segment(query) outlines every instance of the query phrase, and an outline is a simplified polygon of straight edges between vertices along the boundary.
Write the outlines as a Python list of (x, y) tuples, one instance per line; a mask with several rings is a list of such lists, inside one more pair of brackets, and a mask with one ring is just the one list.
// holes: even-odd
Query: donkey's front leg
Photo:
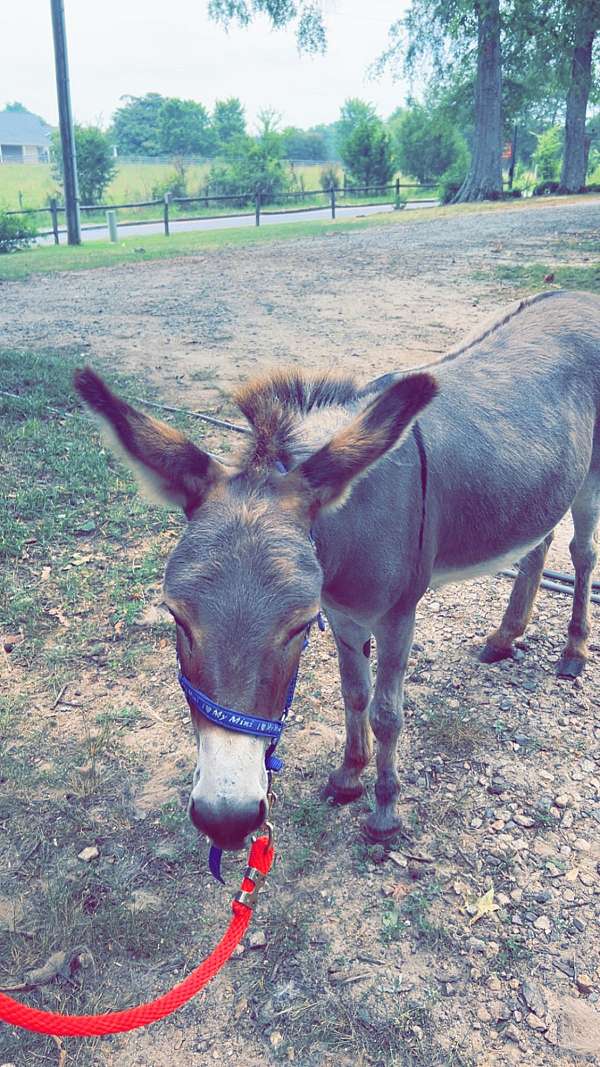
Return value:
[(375, 628), (378, 662), (375, 692), (370, 709), (370, 722), (377, 741), (377, 777), (375, 789), (376, 809), (366, 822), (367, 833), (373, 840), (386, 841), (402, 830), (402, 823), (396, 811), (396, 803), (401, 788), (397, 771), (397, 741), (403, 725), (403, 695), (404, 677), (413, 639), (415, 612), (414, 607), (410, 612), (399, 615), (395, 612), (385, 617)]
[(322, 795), (331, 798), (336, 804), (344, 804), (359, 798), (365, 790), (359, 777), (370, 760), (372, 747), (371, 734), (368, 719), (368, 710), (372, 685), (370, 667), (371, 632), (340, 613), (328, 610), (327, 615), (332, 628), (337, 647), (346, 722), (346, 742), (342, 765), (331, 773)]

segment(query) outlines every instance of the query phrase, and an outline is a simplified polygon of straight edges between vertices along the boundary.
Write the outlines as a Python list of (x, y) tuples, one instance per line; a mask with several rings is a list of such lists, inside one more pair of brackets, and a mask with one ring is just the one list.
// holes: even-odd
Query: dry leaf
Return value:
[(487, 915), (493, 914), (498, 909), (498, 905), (494, 901), (494, 890), (492, 886), (485, 894), (473, 902), (474, 904), (475, 912), (469, 920), (469, 925), (472, 925)]

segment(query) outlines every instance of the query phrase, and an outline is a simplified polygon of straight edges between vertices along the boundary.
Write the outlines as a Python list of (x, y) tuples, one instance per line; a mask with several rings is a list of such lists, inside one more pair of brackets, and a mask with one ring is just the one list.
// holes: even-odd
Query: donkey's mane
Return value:
[(546, 299), (555, 297), (560, 294), (556, 291), (545, 291), (524, 298), (510, 306), (504, 315), (487, 321), (473, 333), (465, 338), (457, 345), (449, 350), (440, 360), (436, 361), (437, 365), (451, 361), (455, 359), (496, 332), (523, 311), (535, 304)]
[(253, 381), (239, 389), (234, 397), (235, 402), (252, 427), (252, 438), (243, 460), (244, 468), (263, 468), (271, 466), (278, 460), (285, 464), (291, 457), (294, 446), (297, 442), (297, 431), (303, 417), (320, 409), (344, 406), (356, 402), (360, 397), (360, 390), (352, 378), (339, 378), (328, 375), (307, 376), (295, 371), (276, 372), (266, 378)]

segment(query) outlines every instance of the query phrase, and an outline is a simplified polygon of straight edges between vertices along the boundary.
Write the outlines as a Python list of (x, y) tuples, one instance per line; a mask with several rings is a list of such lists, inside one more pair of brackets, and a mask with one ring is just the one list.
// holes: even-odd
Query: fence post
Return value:
[(259, 227), (260, 225), (261, 194), (260, 189), (257, 189), (256, 193), (255, 206), (255, 216), (256, 226)]
[(164, 230), (165, 236), (170, 236), (169, 221), (169, 211), (170, 193), (164, 193)]
[(335, 186), (331, 184), (330, 189), (331, 211), (332, 220), (336, 218), (336, 205)]
[(401, 179), (397, 178), (395, 184), (395, 210), (400, 210), (400, 180)]
[(56, 198), (51, 198), (50, 203), (50, 208), (54, 241), (55, 245), (59, 245), (58, 214), (58, 206)]
[(116, 216), (116, 210), (106, 210), (106, 218), (110, 241), (114, 243), (118, 241), (117, 223)]

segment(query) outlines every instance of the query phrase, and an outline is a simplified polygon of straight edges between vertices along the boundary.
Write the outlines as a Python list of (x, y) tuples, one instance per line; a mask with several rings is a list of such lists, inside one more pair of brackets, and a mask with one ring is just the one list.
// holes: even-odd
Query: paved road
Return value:
[[(210, 219), (184, 220), (170, 219), (171, 234), (189, 231), (222, 229), (226, 228), (255, 226), (255, 216), (253, 212), (248, 215)], [(314, 219), (327, 219), (330, 215), (330, 207), (323, 207), (300, 212), (269, 214), (265, 212), (261, 213), (261, 225), (307, 221)], [(392, 211), (394, 205), (359, 206), (336, 206), (337, 218), (351, 218)], [(165, 232), (161, 223), (138, 223), (118, 226), (120, 238), (135, 236), (142, 237)], [(85, 242), (107, 239), (107, 227), (103, 225), (82, 231), (82, 238)], [(410, 202), (405, 209), (412, 210), (416, 208), (436, 206), (437, 200), (427, 201)], [(51, 243), (51, 238), (41, 238), (41, 243)], [(65, 240), (62, 236), (66, 231), (61, 231), (61, 244)]]

